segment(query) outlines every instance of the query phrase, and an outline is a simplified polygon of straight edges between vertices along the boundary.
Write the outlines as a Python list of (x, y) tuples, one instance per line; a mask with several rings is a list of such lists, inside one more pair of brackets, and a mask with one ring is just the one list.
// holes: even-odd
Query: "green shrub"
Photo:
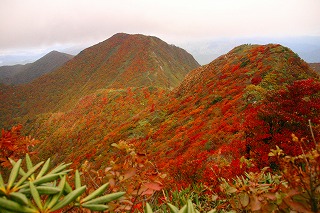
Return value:
[(34, 166), (28, 154), (26, 156), (26, 172), (21, 166), (22, 161), (21, 159), (16, 162), (10, 159), (11, 164), (13, 165), (7, 183), (5, 183), (0, 173), (0, 204), (1, 212), (7, 213), (14, 212), (47, 213), (56, 211), (65, 208), (85, 208), (94, 211), (103, 211), (108, 209), (108, 203), (121, 197), (126, 193), (120, 192), (103, 195), (109, 184), (108, 183), (103, 185), (87, 196), (82, 196), (86, 190), (86, 186), (81, 186), (80, 173), (76, 169), (75, 176), (74, 190), (67, 181), (71, 169), (66, 168), (71, 164), (66, 164), (62, 163), (50, 171), (50, 158), (45, 162), (40, 162)]

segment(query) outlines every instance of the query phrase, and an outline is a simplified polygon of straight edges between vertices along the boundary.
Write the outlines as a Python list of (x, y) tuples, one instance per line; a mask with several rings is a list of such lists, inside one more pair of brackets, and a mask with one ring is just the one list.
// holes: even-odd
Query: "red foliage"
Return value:
[[(261, 83), (261, 76), (268, 76), (263, 83), (274, 83), (271, 88), (278, 88), (295, 80), (299, 76), (312, 76), (297, 60), (287, 65), (287, 58), (291, 53), (276, 45), (258, 46), (243, 45), (208, 65), (191, 72), (182, 84), (171, 93), (165, 90), (154, 87), (128, 87), (136, 84), (135, 80), (123, 90), (99, 90), (93, 95), (83, 96), (90, 88), (95, 89), (95, 85), (86, 84), (86, 78), (87, 74), (83, 73), (84, 82), (80, 85), (86, 85), (87, 90), (77, 94), (75, 98), (84, 97), (76, 106), (63, 113), (54, 113), (47, 118), (43, 118), (44, 125), (38, 131), (38, 135), (46, 138), (46, 144), (40, 147), (39, 151), (42, 155), (51, 156), (59, 148), (59, 153), (55, 156), (56, 160), (73, 161), (76, 165), (86, 160), (92, 161), (95, 169), (103, 168), (111, 161), (115, 162), (117, 153), (110, 150), (110, 145), (121, 140), (126, 141), (134, 146), (139, 156), (142, 153), (148, 161), (152, 162), (157, 171), (168, 174), (170, 186), (184, 186), (194, 182), (202, 182), (215, 184), (217, 177), (232, 178), (236, 175), (253, 168), (247, 168), (246, 162), (238, 161), (242, 155), (252, 159), (256, 159), (256, 166), (261, 167), (269, 163), (267, 154), (274, 145), (280, 144), (283, 149), (293, 153), (300, 152), (295, 146), (286, 141), (292, 132), (299, 132), (299, 125), (307, 120), (298, 114), (307, 115), (312, 118), (312, 123), (316, 125), (319, 116), (315, 113), (308, 112), (316, 99), (315, 91), (305, 95), (299, 99), (295, 92), (301, 87), (305, 87), (303, 92), (308, 91), (311, 84), (306, 82), (293, 87), (290, 93), (290, 86), (269, 96), (262, 104), (259, 99), (251, 105), (246, 103), (243, 97), (247, 87), (251, 83), (256, 85)], [(138, 75), (144, 75), (149, 83), (153, 84), (154, 77), (149, 66), (140, 60), (129, 61), (128, 67), (123, 68), (128, 75), (121, 76), (121, 80), (114, 84), (115, 88), (122, 88), (125, 83), (136, 78), (127, 78), (134, 73)], [(123, 47), (118, 47), (117, 54), (107, 59), (111, 60), (126, 62), (126, 58), (122, 57), (127, 50)], [(119, 171), (123, 170), (124, 161), (117, 163)], [(107, 70), (114, 72), (119, 69), (115, 66)], [(104, 73), (107, 68), (107, 64), (102, 66)], [(259, 85), (266, 90), (269, 85)], [(276, 73), (274, 79), (268, 73)], [(106, 82), (100, 82), (103, 87), (107, 86)], [(307, 127), (300, 135), (308, 131)], [(285, 96), (292, 93), (293, 97)], [(73, 88), (69, 91), (79, 91)], [(104, 79), (102, 74), (99, 80)], [(117, 72), (112, 74), (117, 77)], [(53, 97), (52, 103), (56, 104)]]
[(257, 85), (262, 81), (262, 77), (260, 76), (256, 76), (252, 78), (251, 81), (252, 84)]
[(236, 65), (232, 67), (231, 71), (232, 73), (239, 69), (240, 67), (240, 65)]
[(22, 157), (27, 153), (30, 153), (29, 147), (34, 145), (40, 141), (33, 139), (29, 136), (22, 136), (21, 133), (22, 125), (17, 125), (19, 126), (15, 126), (10, 130), (6, 130), (2, 129), (2, 131), (0, 141), (0, 165), (4, 167), (10, 167), (11, 163), (9, 162), (9, 158), (16, 160)]
[[(246, 131), (246, 145), (248, 157), (256, 159), (258, 167), (269, 166), (268, 154), (271, 148), (275, 148), (276, 145), (282, 149), (289, 155), (296, 155), (301, 154), (301, 149), (291, 141), (291, 134), (293, 133), (299, 137), (306, 137), (305, 149), (310, 149), (313, 145), (309, 124), (309, 119), (314, 126), (320, 125), (320, 97), (319, 99), (320, 83), (310, 79), (297, 81), (283, 89), (268, 95), (266, 99), (258, 106), (249, 106), (246, 111), (246, 120), (244, 124)], [(319, 133), (315, 132), (317, 138), (318, 134)]]

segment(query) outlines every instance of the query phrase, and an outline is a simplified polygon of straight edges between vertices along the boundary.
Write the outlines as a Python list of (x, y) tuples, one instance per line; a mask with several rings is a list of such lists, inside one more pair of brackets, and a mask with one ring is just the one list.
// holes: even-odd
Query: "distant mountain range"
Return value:
[[(320, 36), (297, 36), (295, 37), (248, 37), (216, 38), (210, 38), (185, 41), (174, 41), (173, 43), (187, 51), (202, 65), (208, 64), (214, 59), (226, 53), (235, 47), (244, 44), (258, 44), (262, 45), (271, 43), (280, 44), (289, 48), (299, 55), (304, 60), (309, 63), (315, 63), (320, 62)], [(40, 50), (26, 50), (26, 52), (13, 52), (9, 54), (4, 53), (0, 55), (0, 66), (8, 65), (23, 64), (34, 61), (48, 52), (38, 51)], [(78, 54), (82, 50), (95, 43), (91, 43), (85, 44), (76, 44), (73, 46), (52, 47), (52, 49), (59, 48), (59, 52), (65, 52), (74, 55)], [(51, 51), (50, 47), (48, 47), (48, 51)]]
[(6, 84), (10, 85), (11, 84), (15, 85), (28, 83), (37, 78), (45, 74), (50, 72), (66, 63), (68, 61), (74, 57), (68, 54), (56, 51), (52, 51), (41, 58), (34, 62), (23, 65), (1, 66), (0, 69), (0, 83)]

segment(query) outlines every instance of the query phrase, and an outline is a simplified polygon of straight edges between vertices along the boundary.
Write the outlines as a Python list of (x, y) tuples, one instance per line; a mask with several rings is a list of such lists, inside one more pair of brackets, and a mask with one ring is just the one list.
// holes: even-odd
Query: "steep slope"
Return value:
[(199, 66), (192, 56), (182, 49), (165, 43), (165, 42), (155, 37), (140, 35), (132, 35), (120, 33), (102, 42), (84, 50), (63, 66), (53, 72), (39, 78), (30, 84), (18, 88), (22, 102), (21, 104), (26, 107), (29, 116), (45, 112), (69, 110), (81, 97), (93, 93), (98, 89), (109, 88), (144, 87), (149, 86), (160, 87), (170, 89), (178, 85), (189, 71)]
[[(50, 150), (61, 149), (53, 144), (57, 143), (61, 145), (65, 138), (74, 142), (63, 144), (63, 150), (71, 150), (77, 140), (81, 141), (71, 155), (60, 155), (56, 152), (56, 158), (71, 160), (75, 162), (82, 162), (87, 159), (93, 162), (96, 167), (101, 168), (108, 165), (107, 159), (113, 159), (114, 149), (111, 144), (123, 141), (134, 146), (138, 153), (144, 153), (156, 166), (158, 171), (168, 173), (175, 185), (191, 183), (195, 181), (203, 181), (207, 183), (216, 182), (217, 175), (224, 176), (239, 174), (243, 171), (239, 160), (240, 156), (246, 154), (247, 138), (250, 131), (250, 118), (259, 119), (251, 110), (267, 99), (268, 94), (275, 94), (298, 80), (311, 78), (319, 81), (319, 76), (303, 61), (289, 49), (278, 45), (269, 44), (264, 46), (258, 45), (243, 45), (236, 48), (207, 65), (193, 70), (185, 79), (178, 88), (158, 101), (146, 106), (144, 110), (138, 112), (128, 120), (121, 119), (121, 125), (113, 125), (113, 119), (118, 120), (118, 116), (112, 117), (114, 118), (96, 129), (102, 131), (109, 126), (114, 127), (103, 133), (88, 132), (84, 135), (80, 132), (74, 133), (77, 125), (67, 128), (68, 124), (78, 123), (65, 117), (58, 119), (59, 126), (64, 124), (64, 130), (55, 130), (49, 134), (51, 138), (44, 137), (51, 143)], [(56, 125), (47, 118), (45, 122), (45, 132), (49, 132)], [(129, 109), (120, 110), (124, 106), (118, 104), (120, 112), (124, 112)], [(82, 122), (83, 130), (90, 124)], [(70, 139), (70, 135), (79, 136), (79, 138)], [(302, 100), (312, 100), (309, 96)], [(227, 167), (227, 169), (218, 169), (218, 167)], [(92, 111), (93, 117), (98, 112)], [(47, 157), (51, 152), (45, 151)], [(99, 138), (91, 139), (99, 134)], [(40, 150), (46, 149), (44, 144)], [(286, 142), (291, 138), (284, 138)]]
[[(53, 161), (57, 162), (60, 160), (64, 160), (66, 156), (72, 155), (77, 162), (84, 159), (80, 156), (97, 154), (96, 143), (103, 140), (105, 136), (111, 133), (116, 129), (123, 128), (128, 120), (133, 119), (138, 117), (146, 111), (150, 112), (154, 110), (158, 101), (166, 98), (169, 91), (160, 88), (150, 87), (142, 87), (138, 88), (114, 89), (102, 89), (94, 93), (84, 97), (78, 102), (74, 109), (67, 112), (48, 113), (39, 115), (34, 121), (29, 120), (33, 125), (26, 125), (25, 131), (29, 135), (33, 135), (45, 142), (37, 148), (40, 158), (45, 158), (50, 157), (54, 154)], [(141, 128), (145, 128), (143, 122), (140, 122)], [(57, 147), (60, 151), (56, 153)], [(83, 151), (84, 146), (87, 148)], [(137, 135), (141, 134), (137, 131)]]
[(63, 53), (56, 51), (52, 51), (36, 61), (25, 65), (20, 65), (6, 66), (0, 67), (0, 82), (6, 84), (13, 84), (15, 85), (28, 83), (37, 78), (45, 74), (50, 72), (66, 63), (68, 61), (74, 57), (68, 54)]
[(0, 128), (12, 126), (16, 124), (13, 118), (17, 116), (18, 114), (23, 113), (19, 100), (19, 97), (17, 97), (17, 93), (15, 88), (16, 87), (3, 84), (0, 83)]
[(0, 83), (7, 84), (11, 84), (11, 81), (14, 76), (19, 73), (23, 71), (28, 68), (30, 64), (23, 65), (19, 64), (18, 65), (6, 66), (1, 66), (0, 69)]

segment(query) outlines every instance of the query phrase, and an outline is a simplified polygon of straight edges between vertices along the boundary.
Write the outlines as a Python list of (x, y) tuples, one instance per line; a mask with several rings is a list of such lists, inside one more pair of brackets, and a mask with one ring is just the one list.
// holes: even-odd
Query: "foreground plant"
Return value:
[[(282, 204), (283, 193), (288, 187), (286, 182), (280, 176), (265, 172), (265, 170), (255, 173), (246, 173), (245, 176), (241, 176), (236, 178), (231, 181), (225, 179), (221, 179), (221, 183), (220, 188), (224, 195), (225, 201), (232, 210), (239, 211), (253, 211), (272, 212), (278, 210), (279, 204)], [(227, 207), (228, 205), (224, 204), (223, 207)]]
[(16, 162), (10, 159), (10, 161), (13, 166), (6, 184), (0, 173), (0, 207), (3, 212), (19, 212), (42, 213), (49, 213), (69, 207), (69, 210), (76, 207), (79, 208), (85, 208), (94, 211), (103, 211), (108, 209), (108, 203), (121, 197), (126, 193), (120, 192), (103, 195), (109, 183), (103, 185), (87, 196), (85, 197), (81, 197), (86, 190), (86, 186), (81, 185), (80, 173), (76, 169), (75, 176), (75, 182), (73, 190), (67, 180), (67, 179), (71, 170), (66, 168), (71, 164), (66, 164), (62, 163), (50, 171), (50, 158), (45, 162), (40, 162), (34, 166), (28, 154), (27, 153), (26, 158), (27, 172), (21, 166), (22, 161), (21, 159)]
[[(297, 211), (308, 212), (320, 212), (320, 146), (313, 137), (313, 141), (316, 147), (309, 151), (305, 151), (304, 147), (307, 139), (303, 138), (300, 139), (293, 134), (292, 135), (292, 141), (296, 143), (301, 149), (303, 154), (295, 156), (286, 155), (283, 150), (278, 147), (270, 152), (269, 155), (271, 157), (275, 157), (280, 169), (282, 175), (288, 183), (291, 188), (294, 189), (289, 199), (285, 200), (286, 205), (292, 209)], [(312, 135), (313, 136), (312, 128), (310, 127)]]
[(16, 125), (18, 126), (14, 126), (9, 130), (4, 130), (3, 128), (0, 134), (0, 167), (6, 168), (10, 168), (11, 164), (9, 160), (8, 161), (9, 158), (13, 159), (17, 159), (21, 158), (27, 153), (32, 154), (32, 152), (30, 152), (29, 148), (39, 143), (39, 141), (29, 136), (23, 136), (21, 133), (22, 125)]
[(320, 208), (320, 147), (314, 139), (315, 148), (308, 151), (304, 149), (304, 139), (300, 139), (292, 134), (292, 140), (301, 150), (302, 154), (295, 156), (288, 155), (276, 145), (276, 149), (270, 149), (269, 157), (273, 159), (278, 168), (274, 175), (266, 172), (267, 168), (255, 173), (248, 173), (244, 176), (238, 177), (231, 181), (223, 179), (220, 186), (225, 198), (225, 206), (229, 206), (231, 210), (242, 211), (255, 211), (270, 212), (279, 211), (287, 212), (291, 211), (298, 212), (319, 212)]
[[(195, 209), (193, 202), (192, 204), (191, 200), (187, 200), (187, 203), (180, 209), (177, 207), (169, 203), (167, 204), (170, 210), (170, 212), (175, 213), (199, 213), (199, 211)], [(145, 213), (153, 213), (153, 211), (148, 202), (145, 207)], [(207, 213), (214, 213), (215, 211), (216, 210), (211, 210), (211, 211)]]
[(96, 189), (98, 185), (102, 185), (102, 183), (109, 182), (109, 191), (124, 191), (127, 193), (121, 199), (121, 201), (115, 205), (109, 205), (109, 211), (114, 212), (132, 212), (143, 211), (143, 204), (151, 199), (153, 200), (156, 193), (161, 192), (166, 175), (159, 172), (154, 164), (148, 159), (146, 155), (137, 153), (137, 151), (134, 146), (126, 141), (121, 140), (117, 143), (111, 144), (113, 153), (116, 158), (111, 158), (107, 168), (94, 170), (96, 161), (94, 162), (85, 161), (81, 166), (80, 170), (83, 174), (84, 180), (89, 189)]

